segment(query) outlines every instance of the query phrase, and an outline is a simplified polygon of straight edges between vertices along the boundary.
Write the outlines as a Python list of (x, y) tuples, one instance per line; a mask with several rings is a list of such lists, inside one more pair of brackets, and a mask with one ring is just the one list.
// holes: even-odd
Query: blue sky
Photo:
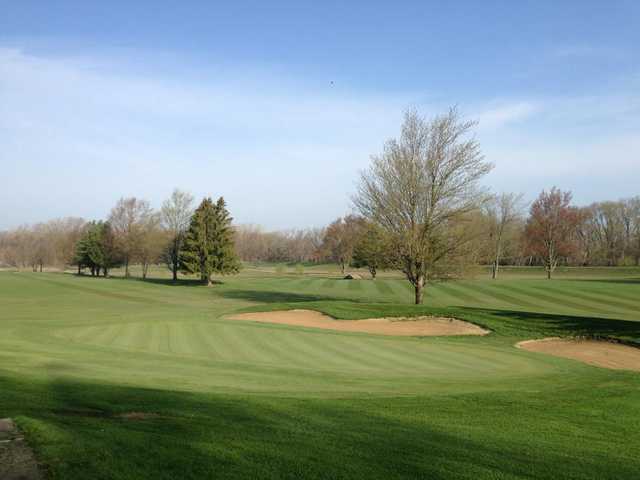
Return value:
[(398, 130), (404, 109), (415, 106), (428, 117), (456, 104), (467, 117), (479, 120), (477, 135), (487, 159), (496, 165), (484, 183), (496, 191), (519, 191), (529, 199), (553, 185), (572, 190), (577, 204), (640, 194), (640, 1), (489, 2), (233, 2), (33, 2), (0, 0), (0, 229), (66, 215), (102, 218), (121, 195), (147, 198), (157, 207), (175, 186), (198, 195), (224, 195), (238, 223), (257, 223), (269, 228), (320, 226), (349, 211), (357, 174)]

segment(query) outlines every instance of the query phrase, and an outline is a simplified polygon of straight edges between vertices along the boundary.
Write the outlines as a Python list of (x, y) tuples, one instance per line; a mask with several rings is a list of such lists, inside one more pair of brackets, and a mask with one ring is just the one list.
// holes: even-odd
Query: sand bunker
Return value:
[(580, 339), (547, 338), (540, 340), (531, 340), (520, 342), (516, 346), (529, 351), (539, 352), (561, 357), (578, 360), (588, 364), (606, 368), (640, 371), (640, 349), (622, 344), (604, 341)]
[(406, 336), (437, 336), (460, 335), (484, 335), (490, 332), (474, 324), (455, 319), (441, 317), (381, 318), (358, 320), (336, 320), (317, 311), (294, 309), (296, 310), (249, 313), (239, 314), (227, 317), (236, 320), (245, 320), (259, 322), (291, 325), (350, 332), (361, 332), (385, 335)]

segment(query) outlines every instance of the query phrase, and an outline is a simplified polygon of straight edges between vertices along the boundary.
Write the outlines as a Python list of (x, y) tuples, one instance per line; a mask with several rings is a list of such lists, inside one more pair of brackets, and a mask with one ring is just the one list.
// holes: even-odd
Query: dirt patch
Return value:
[(296, 310), (248, 313), (234, 315), (227, 318), (235, 320), (245, 320), (259, 322), (290, 325), (351, 332), (359, 332), (399, 336), (437, 336), (460, 335), (484, 335), (490, 332), (474, 324), (451, 318), (426, 316), (420, 317), (409, 317), (379, 318), (359, 320), (336, 320), (317, 311), (294, 309)]
[(41, 480), (42, 476), (32, 451), (27, 444), (14, 423), (11, 419), (0, 419), (0, 479), (5, 480)]
[(520, 342), (515, 346), (529, 351), (538, 352), (560, 357), (578, 360), (588, 364), (605, 368), (640, 371), (640, 348), (607, 341), (584, 339), (547, 338), (540, 340), (531, 340)]

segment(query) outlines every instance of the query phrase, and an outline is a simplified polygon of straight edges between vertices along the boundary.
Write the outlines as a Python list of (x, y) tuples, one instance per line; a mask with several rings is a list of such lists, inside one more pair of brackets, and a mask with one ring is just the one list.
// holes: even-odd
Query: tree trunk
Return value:
[(129, 270), (129, 259), (128, 256), (125, 260), (125, 276), (127, 279), (130, 275)]
[(82, 265), (78, 264), (78, 268), (77, 273), (79, 276), (81, 273), (81, 266)]
[(173, 281), (173, 282), (177, 282), (177, 272), (178, 268), (177, 263), (174, 263), (172, 267)]
[(105, 278), (108, 277), (108, 270), (105, 266), (104, 271), (104, 276)]
[(415, 305), (419, 305), (423, 303), (424, 276), (419, 276), (416, 281), (414, 287), (415, 285)]
[(501, 255), (501, 247), (499, 243), (498, 242), (498, 246), (496, 249), (496, 253), (494, 262), (492, 270), (492, 279), (496, 279), (497, 278), (500, 261)]
[(375, 267), (369, 267), (369, 270), (373, 280), (375, 280), (377, 272)]
[(552, 275), (551, 268), (548, 268), (547, 271), (547, 279), (551, 279), (552, 277)]

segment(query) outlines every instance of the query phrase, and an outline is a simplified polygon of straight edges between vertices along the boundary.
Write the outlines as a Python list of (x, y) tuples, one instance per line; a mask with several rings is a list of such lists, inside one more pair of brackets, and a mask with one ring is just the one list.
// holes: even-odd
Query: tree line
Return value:
[(413, 110), (406, 112), (399, 137), (388, 140), (379, 154), (372, 156), (369, 168), (361, 172), (353, 203), (353, 212), (322, 228), (268, 232), (256, 226), (234, 226), (223, 198), (215, 202), (206, 197), (195, 210), (192, 195), (176, 190), (157, 212), (148, 202), (134, 197), (119, 199), (106, 220), (88, 222), (72, 217), (0, 232), (0, 265), (41, 270), (48, 265), (63, 268), (74, 264), (80, 273), (87, 270), (93, 275), (107, 275), (111, 268), (123, 267), (125, 276), (129, 276), (131, 264), (140, 264), (145, 279), (150, 265), (165, 262), (175, 281), (179, 273), (199, 274), (202, 281), (209, 284), (212, 275), (238, 272), (241, 261), (290, 262), (336, 262), (344, 274), (349, 267), (367, 267), (374, 279), (380, 269), (400, 270), (415, 288), (415, 303), (422, 303), (424, 286), (432, 279), (452, 277), (469, 265), (490, 264), (492, 278), (497, 278), (502, 265), (543, 265), (550, 279), (558, 265), (594, 266), (640, 265), (640, 197), (596, 203), (581, 207), (573, 205), (571, 193), (554, 187), (542, 193), (528, 206), (520, 193), (491, 194), (480, 182), (491, 169), (473, 133), (475, 122), (464, 120), (455, 108), (428, 120)]
[(106, 220), (85, 221), (79, 218), (66, 218), (30, 226), (24, 226), (8, 232), (0, 233), (0, 265), (43, 271), (44, 267), (64, 268), (75, 265), (78, 275), (87, 271), (93, 276), (107, 276), (112, 268), (124, 267), (124, 276), (129, 278), (131, 264), (141, 265), (143, 280), (147, 277), (149, 266), (164, 263), (172, 273), (173, 279), (177, 281), (178, 271), (187, 274), (199, 274), (203, 283), (210, 283), (212, 275), (234, 273), (240, 270), (240, 261), (235, 250), (232, 220), (223, 197), (214, 202), (209, 198), (204, 198), (197, 208), (193, 208), (193, 197), (188, 193), (175, 189), (170, 198), (165, 201), (159, 211), (153, 210), (148, 201), (132, 197), (120, 199), (112, 209)]

